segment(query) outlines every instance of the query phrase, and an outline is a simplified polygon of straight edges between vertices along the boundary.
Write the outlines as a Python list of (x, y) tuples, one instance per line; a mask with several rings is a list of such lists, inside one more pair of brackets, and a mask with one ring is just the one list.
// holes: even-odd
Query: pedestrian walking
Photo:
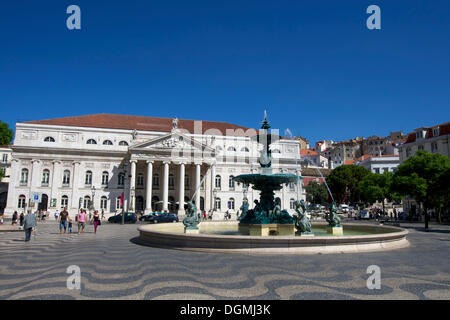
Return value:
[(96, 235), (97, 228), (100, 224), (101, 226), (101, 218), (97, 210), (96, 211), (95, 209), (94, 214), (92, 218), (94, 226), (94, 232)]
[(86, 225), (86, 213), (84, 209), (81, 209), (77, 216), (77, 220), (78, 234), (83, 233)]
[(66, 233), (67, 228), (68, 224), (69, 214), (67, 211), (67, 210), (66, 206), (63, 211), (60, 213), (59, 218), (59, 226), (60, 234), (62, 234), (62, 230), (64, 227), (64, 233)]
[(24, 217), (24, 213), (23, 211), (20, 215), (19, 219), (20, 225), (20, 227), (23, 227), (24, 219), (25, 215)]
[(26, 242), (30, 241), (31, 237), (32, 230), (36, 227), (37, 221), (36, 214), (31, 212), (31, 210), (29, 210), (27, 215), (25, 216), (24, 221), (25, 238), (25, 242)]
[(57, 221), (59, 216), (59, 212), (57, 209), (54, 215), (55, 219), (55, 221)]
[(12, 225), (15, 226), (17, 225), (18, 214), (17, 211), (14, 211), (13, 215), (12, 216)]
[(72, 225), (72, 220), (69, 216), (68, 227), (68, 231), (71, 235), (72, 231), (72, 227), (73, 223)]
[(3, 224), (4, 222), (4, 217), (3, 219), (4, 213), (0, 213), (0, 224)]
[(101, 217), (101, 219), (102, 221), (105, 217), (104, 211), (102, 208)]

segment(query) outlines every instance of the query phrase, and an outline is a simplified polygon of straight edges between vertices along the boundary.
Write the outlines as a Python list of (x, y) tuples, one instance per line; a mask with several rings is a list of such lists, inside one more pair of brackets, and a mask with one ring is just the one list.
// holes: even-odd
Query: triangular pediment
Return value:
[(174, 131), (169, 134), (153, 139), (148, 140), (134, 145), (129, 148), (130, 151), (164, 151), (179, 150), (197, 152), (205, 152), (214, 153), (216, 150), (199, 141), (180, 132)]

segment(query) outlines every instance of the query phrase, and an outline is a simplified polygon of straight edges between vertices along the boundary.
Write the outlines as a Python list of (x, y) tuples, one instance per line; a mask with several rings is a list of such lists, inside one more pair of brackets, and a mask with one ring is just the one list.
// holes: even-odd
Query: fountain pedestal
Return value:
[(200, 233), (198, 228), (195, 229), (191, 228), (185, 228), (185, 234), (198, 234)]
[(334, 236), (342, 236), (343, 234), (343, 228), (342, 226), (340, 227), (327, 227), (327, 233), (329, 233), (333, 235)]
[(239, 224), (239, 233), (254, 236), (294, 236), (295, 234), (295, 228), (294, 224)]

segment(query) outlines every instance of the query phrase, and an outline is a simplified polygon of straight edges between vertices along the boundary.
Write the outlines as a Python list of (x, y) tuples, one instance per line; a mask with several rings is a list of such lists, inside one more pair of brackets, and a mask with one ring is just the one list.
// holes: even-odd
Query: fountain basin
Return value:
[[(182, 223), (148, 225), (138, 226), (139, 236), (137, 243), (154, 247), (205, 252), (255, 254), (308, 254), (351, 253), (390, 250), (402, 248), (409, 246), (409, 242), (406, 238), (408, 231), (399, 227), (355, 224), (345, 224), (343, 236), (335, 236), (327, 235), (326, 228), (328, 223), (313, 223), (313, 229), (326, 231), (324, 233), (313, 230), (317, 236), (312, 237), (292, 236), (252, 236), (239, 234), (239, 223), (235, 221), (215, 221), (199, 223), (200, 234), (184, 234), (184, 227)], [(345, 232), (356, 235), (346, 235)]]

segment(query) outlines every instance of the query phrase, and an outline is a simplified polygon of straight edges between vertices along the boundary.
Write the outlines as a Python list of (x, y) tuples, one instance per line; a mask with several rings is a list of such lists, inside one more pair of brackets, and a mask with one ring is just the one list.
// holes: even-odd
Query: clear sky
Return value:
[[(0, 118), (14, 128), (16, 122), (97, 113), (124, 114), (231, 122), (248, 127), (259, 127), (266, 108), (272, 126), (284, 133), (285, 128), (314, 142), (321, 139), (341, 140), (357, 136), (388, 135), (390, 131), (402, 130), (408, 132), (417, 127), (434, 125), (450, 120), (450, 0), (388, 0), (257, 1), (235, 0), (219, 1), (173, 0), (145, 1), (141, 0), (113, 1), (84, 0), (56, 1), (2, 0), (0, 6)], [(366, 26), (366, 7), (376, 3), (381, 9), (381, 30), (368, 30)], [(67, 6), (75, 4), (81, 8), (81, 30), (67, 30)]]

